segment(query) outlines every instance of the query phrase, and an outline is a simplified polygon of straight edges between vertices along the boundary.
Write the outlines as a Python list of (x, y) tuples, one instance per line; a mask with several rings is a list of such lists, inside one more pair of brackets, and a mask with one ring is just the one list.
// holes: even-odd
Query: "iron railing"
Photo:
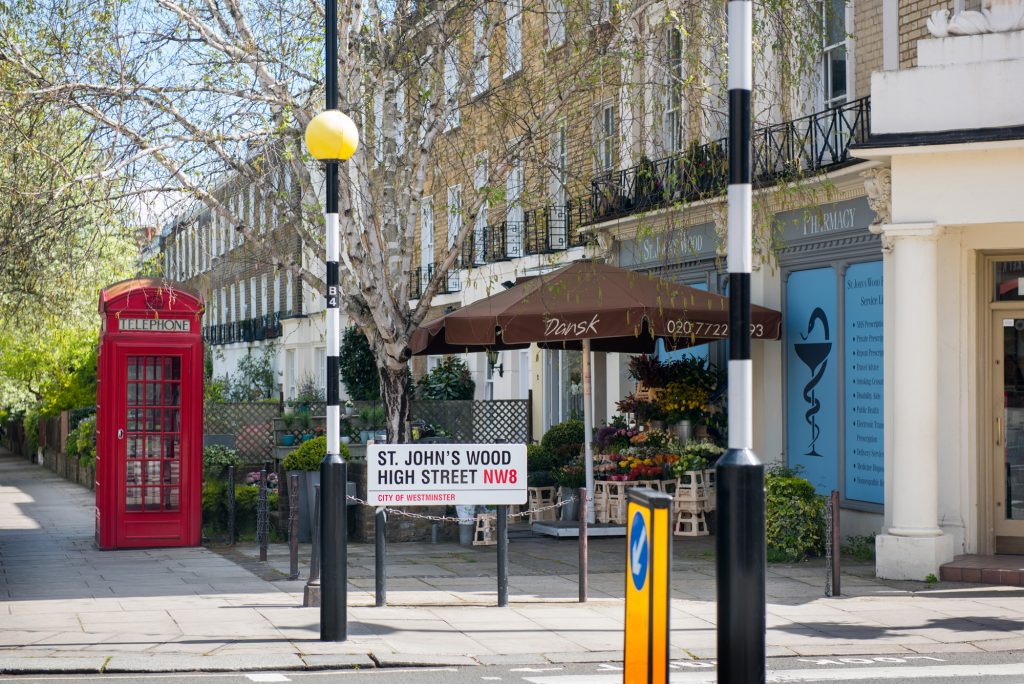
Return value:
[(260, 317), (223, 324), (219, 324), (203, 327), (203, 337), (212, 345), (221, 345), (239, 342), (247, 342), (273, 339), (281, 336), (283, 332), (281, 319), (283, 315), (280, 311)]
[[(427, 287), (434, 274), (439, 268), (437, 264), (417, 267), (410, 273), (410, 299), (419, 299)], [(440, 287), (437, 294), (448, 294), (460, 291), (459, 263), (457, 260), (455, 265), (446, 274), (442, 279)]]
[[(640, 212), (723, 195), (728, 185), (728, 140), (722, 138), (704, 144), (691, 146), (687, 151), (657, 160), (642, 159), (636, 166), (600, 175), (592, 179), (590, 208), (578, 207), (577, 225), (587, 225)], [(870, 126), (870, 98), (866, 97), (787, 122), (755, 129), (752, 139), (753, 183), (755, 187), (764, 187), (801, 178), (811, 173), (829, 171), (853, 162), (848, 149), (852, 144), (866, 141)]]

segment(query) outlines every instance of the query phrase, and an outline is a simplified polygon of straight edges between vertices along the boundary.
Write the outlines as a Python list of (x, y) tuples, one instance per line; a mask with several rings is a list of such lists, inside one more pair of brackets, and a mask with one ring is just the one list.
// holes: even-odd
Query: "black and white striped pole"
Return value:
[(746, 684), (765, 682), (765, 525), (764, 466), (753, 451), (753, 425), (752, 414), (753, 376), (750, 349), (750, 286), (752, 263), (752, 203), (751, 94), (753, 77), (752, 56), (752, 0), (728, 0), (729, 177), (728, 196), (728, 251), (730, 324), (728, 374), (728, 449), (717, 464), (717, 514), (719, 519), (716, 541), (718, 682)]
[(347, 465), (340, 455), (340, 420), (338, 359), (340, 346), (340, 295), (339, 278), (340, 244), (338, 207), (339, 203), (339, 161), (348, 159), (354, 154), (358, 143), (358, 134), (354, 122), (337, 108), (338, 93), (337, 72), (337, 0), (325, 0), (325, 61), (326, 65), (325, 110), (310, 121), (305, 132), (306, 143), (315, 158), (325, 162), (326, 228), (326, 376), (327, 380), (326, 433), (326, 455), (321, 464), (321, 517), (320, 521), (321, 583), (320, 639), (324, 641), (345, 641), (347, 637), (347, 536), (346, 501)]

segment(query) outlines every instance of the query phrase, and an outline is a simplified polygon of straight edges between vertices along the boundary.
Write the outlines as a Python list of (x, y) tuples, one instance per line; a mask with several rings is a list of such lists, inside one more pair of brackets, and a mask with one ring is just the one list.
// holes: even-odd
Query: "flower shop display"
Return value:
[(636, 416), (637, 423), (659, 428), (661, 424), (678, 426), (677, 434), (684, 441), (689, 438), (690, 427), (714, 425), (717, 431), (725, 426), (722, 420), (724, 393), (724, 372), (700, 357), (688, 357), (663, 363), (653, 356), (640, 355), (631, 357), (628, 370), (630, 377), (638, 382), (637, 389), (618, 402), (618, 410)]

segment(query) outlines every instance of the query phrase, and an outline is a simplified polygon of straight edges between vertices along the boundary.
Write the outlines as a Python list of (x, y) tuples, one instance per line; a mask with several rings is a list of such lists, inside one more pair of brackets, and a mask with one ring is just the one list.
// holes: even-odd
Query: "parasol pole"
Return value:
[[(588, 502), (593, 501), (594, 493), (593, 454), (591, 441), (593, 429), (593, 411), (591, 403), (591, 360), (590, 339), (584, 338), (582, 342), (583, 407), (584, 417), (585, 472)], [(588, 523), (595, 523), (595, 516), (593, 506), (586, 506)]]

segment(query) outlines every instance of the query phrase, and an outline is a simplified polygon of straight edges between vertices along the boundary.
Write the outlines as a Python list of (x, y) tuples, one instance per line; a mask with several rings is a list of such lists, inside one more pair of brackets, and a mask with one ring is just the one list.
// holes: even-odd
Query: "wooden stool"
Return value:
[(491, 545), (496, 544), (497, 540), (496, 529), (496, 513), (478, 513), (476, 516), (476, 525), (474, 534), (473, 545)]
[(598, 480), (594, 482), (594, 496), (592, 504), (596, 521), (602, 523), (608, 523), (608, 489), (609, 481)]
[(532, 487), (528, 488), (528, 497), (529, 519), (530, 523), (538, 521), (548, 521), (557, 519), (557, 509), (551, 508), (541, 511), (537, 511), (534, 509), (552, 506), (555, 502), (555, 495), (556, 487)]
[(678, 536), (706, 536), (709, 534), (703, 511), (694, 512), (683, 510), (678, 510), (675, 514), (675, 522), (673, 531), (673, 535)]

